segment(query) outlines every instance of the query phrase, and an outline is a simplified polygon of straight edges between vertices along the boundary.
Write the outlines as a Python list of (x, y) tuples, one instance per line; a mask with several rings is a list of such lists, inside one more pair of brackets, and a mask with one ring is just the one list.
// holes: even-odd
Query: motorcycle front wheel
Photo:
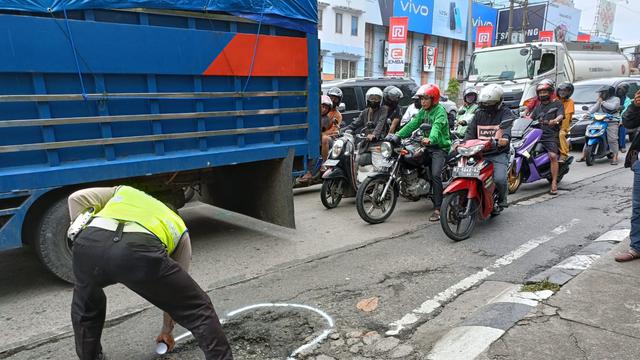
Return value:
[(587, 145), (585, 148), (585, 161), (587, 166), (592, 166), (594, 161), (594, 156), (593, 152), (594, 148), (593, 145)]
[(387, 176), (382, 178), (367, 178), (358, 188), (356, 199), (356, 206), (359, 216), (365, 221), (371, 224), (376, 224), (384, 222), (392, 213), (395, 207), (397, 200), (397, 193), (394, 185), (392, 184), (382, 199), (382, 194), (388, 180)]
[(522, 183), (522, 174), (521, 172), (517, 172), (516, 168), (516, 164), (514, 163), (510, 168), (508, 174), (508, 188), (509, 194), (512, 194), (516, 192), (519, 188)]
[[(477, 215), (477, 204), (476, 200), (467, 198), (468, 190), (461, 190), (445, 195), (441, 208), (441, 216), (440, 221), (443, 230), (448, 237), (455, 241), (459, 241), (464, 240), (470, 237), (475, 227)], [(470, 208), (469, 213), (465, 215), (469, 203)]]
[(341, 201), (343, 197), (343, 189), (344, 183), (343, 179), (328, 179), (323, 182), (320, 195), (322, 204), (328, 209), (332, 209), (337, 207)]

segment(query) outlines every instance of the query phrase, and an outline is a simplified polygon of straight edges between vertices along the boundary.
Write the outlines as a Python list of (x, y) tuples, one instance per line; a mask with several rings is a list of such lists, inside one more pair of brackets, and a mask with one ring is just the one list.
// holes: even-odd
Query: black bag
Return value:
[(639, 159), (638, 157), (639, 153), (640, 143), (640, 133), (638, 133), (634, 138), (632, 144), (631, 144), (627, 153), (625, 159), (624, 167), (627, 168), (632, 168), (631, 167), (635, 161)]

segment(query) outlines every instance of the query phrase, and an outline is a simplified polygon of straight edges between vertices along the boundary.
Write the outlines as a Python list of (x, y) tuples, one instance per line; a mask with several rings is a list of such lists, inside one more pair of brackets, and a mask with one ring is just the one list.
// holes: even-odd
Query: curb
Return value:
[[(534, 292), (521, 292), (522, 285), (515, 284), (493, 299), (487, 304), (473, 312), (464, 322), (450, 330), (436, 342), (427, 356), (428, 360), (473, 359), (480, 355), (519, 321), (526, 317), (541, 302), (551, 297), (555, 293), (550, 290), (546, 290)], [(598, 259), (627, 237), (630, 229), (613, 229), (603, 234), (577, 253), (565, 259), (556, 265), (526, 280), (524, 284), (546, 281), (562, 286), (589, 267)]]

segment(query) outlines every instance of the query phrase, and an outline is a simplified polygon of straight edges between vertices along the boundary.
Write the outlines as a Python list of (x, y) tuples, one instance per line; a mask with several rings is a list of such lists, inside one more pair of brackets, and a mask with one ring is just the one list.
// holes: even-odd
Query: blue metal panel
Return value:
[(29, 195), (29, 198), (17, 209), (13, 212), (13, 216), (8, 221), (0, 230), (0, 250), (5, 250), (22, 247), (22, 229), (24, 220), (28, 210), (33, 203), (41, 196), (52, 189), (50, 188), (45, 189), (41, 189), (28, 191), (9, 193), (0, 193), (0, 198), (8, 198)]

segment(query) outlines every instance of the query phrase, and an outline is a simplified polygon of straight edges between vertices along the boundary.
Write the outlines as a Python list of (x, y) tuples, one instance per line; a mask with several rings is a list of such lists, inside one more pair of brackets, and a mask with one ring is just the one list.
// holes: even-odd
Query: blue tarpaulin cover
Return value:
[(316, 0), (130, 0), (126, 1), (116, 0), (0, 0), (0, 9), (36, 12), (53, 12), (89, 9), (110, 9), (145, 8), (200, 11), (216, 11), (225, 12), (263, 22), (284, 27), (298, 29), (308, 32), (315, 32), (318, 17)]

